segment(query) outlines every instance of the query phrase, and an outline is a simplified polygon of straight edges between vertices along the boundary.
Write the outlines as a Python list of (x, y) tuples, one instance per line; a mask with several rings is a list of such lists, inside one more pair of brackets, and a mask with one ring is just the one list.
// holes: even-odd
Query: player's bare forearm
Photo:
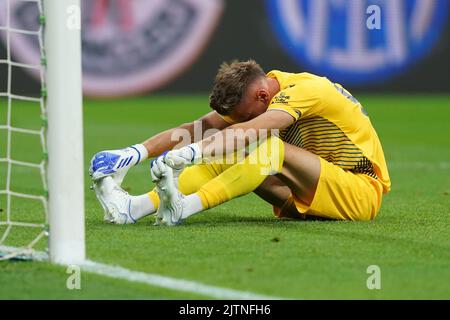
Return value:
[(146, 148), (148, 152), (148, 158), (152, 158), (157, 156), (168, 150), (172, 149), (181, 141), (176, 141), (172, 140), (173, 135), (176, 130), (189, 130), (194, 127), (194, 122), (190, 123), (184, 124), (176, 128), (173, 128), (162, 132), (148, 139), (142, 143)]
[[(188, 144), (201, 140), (206, 130), (213, 129), (221, 130), (230, 125), (222, 119), (216, 112), (211, 112), (195, 121), (183, 124), (177, 127), (162, 132), (148, 139), (142, 143), (146, 148), (148, 152), (148, 158), (156, 157), (166, 151), (181, 147)], [(196, 130), (202, 134), (198, 138), (195, 132)]]
[(202, 151), (203, 156), (214, 156), (228, 154), (226, 153), (237, 151), (260, 139), (264, 140), (265, 139), (272, 134), (276, 134), (276, 131), (287, 127), (294, 122), (294, 117), (283, 111), (274, 110), (272, 111), (266, 112), (255, 118), (249, 121), (233, 125), (197, 143)]

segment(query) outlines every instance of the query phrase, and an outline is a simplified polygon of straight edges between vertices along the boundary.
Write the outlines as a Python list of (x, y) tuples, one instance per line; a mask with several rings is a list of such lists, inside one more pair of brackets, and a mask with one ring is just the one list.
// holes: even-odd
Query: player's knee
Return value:
[(258, 165), (261, 168), (269, 174), (277, 173), (281, 172), (281, 170), (284, 160), (284, 142), (279, 138), (275, 136), (271, 136), (263, 142), (259, 144), (255, 150), (246, 158), (246, 162)]

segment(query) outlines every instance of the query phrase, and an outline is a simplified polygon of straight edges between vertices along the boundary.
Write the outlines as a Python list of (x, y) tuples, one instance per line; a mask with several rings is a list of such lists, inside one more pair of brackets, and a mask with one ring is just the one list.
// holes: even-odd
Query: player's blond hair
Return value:
[(226, 62), (222, 63), (216, 75), (212, 91), (210, 95), (210, 107), (222, 115), (228, 115), (232, 112), (234, 108), (241, 100), (249, 84), (259, 77), (264, 77), (265, 73), (259, 64), (255, 60), (242, 61), (234, 60), (228, 63)]

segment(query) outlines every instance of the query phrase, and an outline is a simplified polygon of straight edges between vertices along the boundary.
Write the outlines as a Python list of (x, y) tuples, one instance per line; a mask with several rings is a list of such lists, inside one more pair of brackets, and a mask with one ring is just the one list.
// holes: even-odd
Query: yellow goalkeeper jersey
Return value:
[(281, 110), (290, 114), (296, 120), (293, 124), (280, 132), (280, 138), (284, 141), (309, 151), (334, 164), (346, 170), (356, 173), (362, 173), (377, 179), (383, 186), (384, 193), (388, 193), (391, 184), (382, 146), (367, 114), (360, 103), (346, 90), (339, 84), (331, 82), (325, 77), (321, 77), (308, 73), (288, 73), (275, 70), (268, 73), (268, 77), (276, 78), (280, 85), (280, 92), (272, 99), (268, 110)]

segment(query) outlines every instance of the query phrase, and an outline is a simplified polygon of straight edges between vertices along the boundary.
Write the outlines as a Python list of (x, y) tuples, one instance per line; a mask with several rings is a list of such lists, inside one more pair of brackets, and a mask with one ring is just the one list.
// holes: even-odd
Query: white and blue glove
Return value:
[(201, 158), (201, 150), (197, 144), (192, 144), (185, 147), (178, 149), (169, 151), (164, 153), (158, 157), (154, 159), (151, 163), (151, 171), (152, 181), (155, 182), (159, 181), (164, 176), (168, 166), (172, 168), (174, 176), (176, 179), (186, 166), (196, 163), (200, 162)]
[(163, 159), (165, 163), (174, 169), (178, 170), (182, 170), (186, 166), (196, 163), (200, 162), (202, 158), (202, 154), (198, 144), (194, 143), (187, 146), (183, 147), (179, 149), (169, 151), (164, 155)]
[(118, 185), (120, 185), (127, 171), (133, 166), (139, 163), (147, 158), (147, 151), (143, 145), (135, 145), (124, 149), (118, 150), (110, 150), (102, 151), (94, 155), (91, 161), (89, 172), (94, 181), (98, 180), (107, 176), (112, 176)]
[(152, 182), (156, 183), (162, 179), (165, 175), (167, 170), (167, 166), (164, 161), (164, 157), (169, 152), (166, 152), (151, 161), (150, 166), (150, 170), (151, 174)]

